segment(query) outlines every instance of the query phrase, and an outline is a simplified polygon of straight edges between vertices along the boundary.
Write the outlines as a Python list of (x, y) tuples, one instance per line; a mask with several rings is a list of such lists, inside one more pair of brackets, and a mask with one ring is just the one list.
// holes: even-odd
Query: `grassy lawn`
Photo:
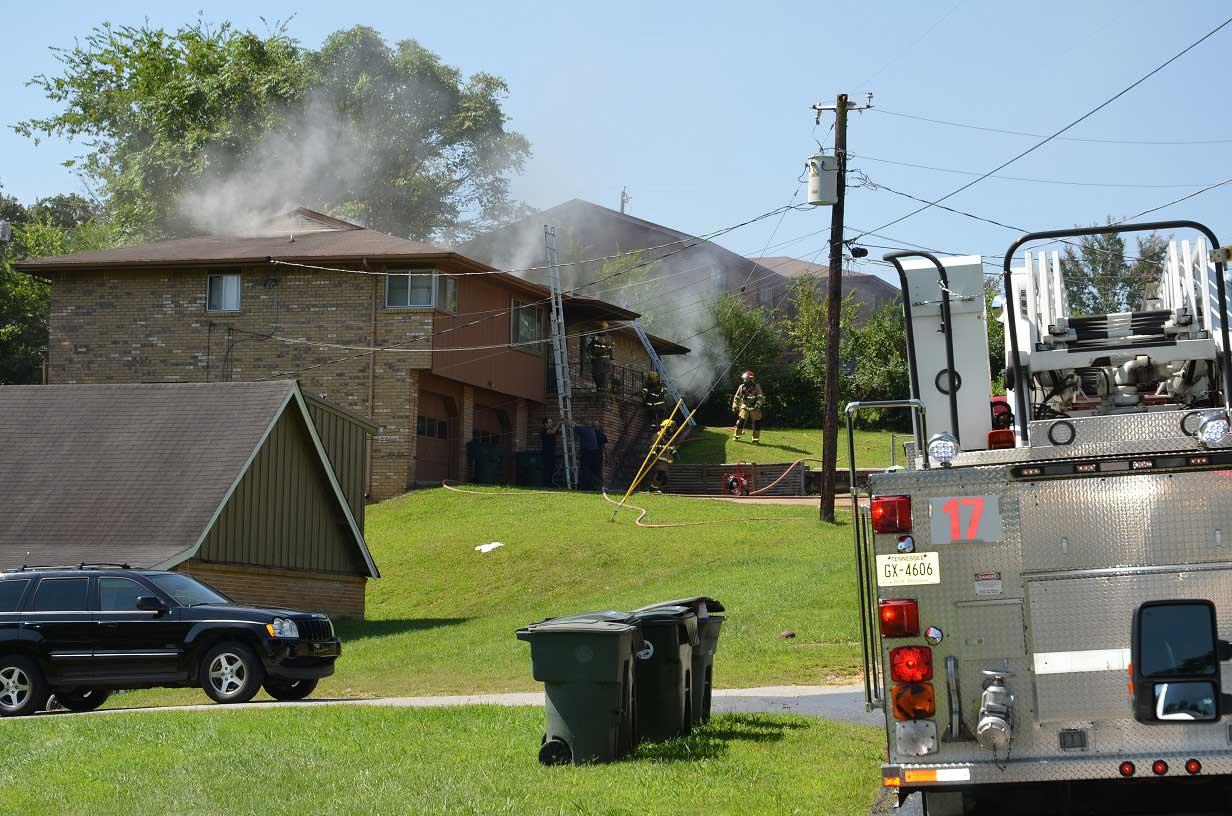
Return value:
[[(820, 457), (821, 429), (763, 429), (760, 445), (753, 445), (749, 431), (739, 440), (732, 440), (732, 428), (711, 427), (694, 430), (680, 450), (675, 462), (690, 464), (703, 464), (737, 462), (774, 463), (791, 462), (803, 457)], [(881, 431), (856, 431), (855, 436), (857, 465), (861, 467), (884, 467), (890, 464), (891, 433)], [(846, 430), (841, 427), (838, 461), (840, 468), (848, 465)], [(902, 461), (901, 448), (896, 454), (896, 461)]]
[[(598, 495), (522, 492), (512, 495), (473, 496), (432, 488), (370, 507), (366, 535), (384, 577), (368, 584), (368, 620), (339, 625), (345, 648), (335, 676), (324, 681), (317, 695), (343, 696), (444, 694), (534, 690), (527, 644), (515, 640), (514, 629), (546, 617), (597, 609), (629, 609), (665, 599), (706, 594), (722, 600), (729, 610), (714, 668), (717, 687), (823, 683), (852, 679), (860, 662), (849, 525), (821, 525), (812, 506), (748, 506), (719, 501), (639, 495), (634, 502), (651, 510), (650, 522), (728, 519), (734, 524), (649, 530), (633, 526), (634, 512), (626, 509), (613, 524), (609, 506)], [(112, 698), (111, 706), (204, 701), (199, 690), (136, 692)], [(505, 545), (485, 555), (474, 551), (474, 546), (496, 541)], [(777, 637), (784, 629), (796, 632), (794, 640)], [(783, 521), (741, 521), (751, 515)]]
[(5, 723), (6, 761), (0, 769), (0, 796), (5, 812), (39, 816), (129, 814), (403, 814), (775, 814), (818, 813), (841, 816), (867, 813), (877, 789), (881, 740), (876, 729), (787, 716), (722, 715), (687, 738), (641, 748), (635, 758), (606, 766), (543, 768), (536, 758), (544, 716), (540, 710), (485, 707), (425, 710), (323, 707), (258, 711), (150, 713), (81, 717), (46, 716)]

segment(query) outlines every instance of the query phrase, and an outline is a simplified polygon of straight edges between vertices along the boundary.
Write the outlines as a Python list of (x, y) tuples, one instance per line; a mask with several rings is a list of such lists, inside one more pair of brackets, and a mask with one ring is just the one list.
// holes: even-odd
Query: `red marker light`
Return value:
[(919, 683), (930, 680), (933, 676), (932, 655), (931, 649), (926, 646), (907, 646), (891, 649), (889, 653), (892, 680), (896, 682), (913, 683)]
[(1017, 446), (1014, 431), (1007, 429), (998, 429), (989, 432), (987, 438), (987, 445), (990, 450), (1003, 449), (1011, 449)]
[(1200, 773), (1202, 768), (1200, 761), (1195, 758), (1187, 760), (1184, 767), (1187, 773), (1191, 775), (1196, 775)]
[(1160, 776), (1166, 775), (1168, 772), (1168, 764), (1162, 760), (1155, 760), (1152, 765), (1152, 771), (1155, 775)]
[(933, 686), (927, 683), (897, 685), (891, 689), (892, 708), (895, 719), (900, 720), (911, 720), (927, 718), (935, 715), (936, 710), (935, 695)]
[(881, 635), (886, 638), (913, 637), (919, 635), (919, 620), (918, 605), (915, 600), (904, 599), (880, 600), (878, 606), (879, 627)]
[(897, 533), (908, 532), (912, 529), (911, 499), (907, 496), (887, 496), (873, 498), (870, 504), (870, 513), (873, 530), (877, 533)]
[(1119, 773), (1126, 778), (1134, 776), (1136, 772), (1136, 768), (1133, 762), (1127, 761), (1123, 761), (1119, 766)]

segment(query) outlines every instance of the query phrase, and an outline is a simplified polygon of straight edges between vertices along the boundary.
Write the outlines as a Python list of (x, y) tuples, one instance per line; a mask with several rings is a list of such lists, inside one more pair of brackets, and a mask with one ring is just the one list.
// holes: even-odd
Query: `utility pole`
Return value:
[(620, 211), (622, 214), (626, 213), (626, 208), (631, 199), (631, 198), (627, 193), (627, 188), (623, 186), (620, 198)]
[(845, 185), (848, 111), (871, 108), (871, 93), (868, 104), (861, 106), (850, 103), (846, 94), (839, 93), (833, 105), (814, 105), (818, 122), (822, 112), (832, 110), (835, 114), (835, 137), (834, 150), (838, 163), (836, 200), (832, 207), (831, 231), (829, 244), (826, 345), (824, 351), (823, 422), (822, 445), (822, 468), (820, 498), (820, 519), (831, 523), (835, 522), (835, 505), (838, 428), (840, 325), (842, 297), (842, 282)]

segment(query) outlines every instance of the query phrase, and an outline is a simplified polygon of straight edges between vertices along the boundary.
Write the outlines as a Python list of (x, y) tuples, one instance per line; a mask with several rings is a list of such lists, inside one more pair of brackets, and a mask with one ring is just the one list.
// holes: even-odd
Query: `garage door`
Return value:
[(448, 414), (448, 401), (442, 395), (421, 391), (417, 424), (416, 482), (434, 482), (457, 477), (454, 453), (456, 449), (456, 420)]

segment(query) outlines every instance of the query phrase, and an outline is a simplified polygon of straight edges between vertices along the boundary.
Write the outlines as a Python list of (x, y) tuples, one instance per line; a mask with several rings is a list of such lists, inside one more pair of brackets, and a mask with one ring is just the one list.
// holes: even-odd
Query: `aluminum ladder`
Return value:
[(690, 426), (696, 426), (696, 421), (689, 413), (688, 407), (683, 401), (681, 394), (668, 373), (662, 361), (641, 324), (639, 320), (634, 319), (630, 324), (645, 348), (647, 354), (665, 387), (673, 400), (673, 404), (680, 403), (680, 414), (686, 417)]
[[(544, 230), (551, 309), (551, 340), (558, 406), (561, 423), (561, 440), (567, 489), (574, 489), (577, 485), (577, 464), (573, 426), (571, 383), (568, 360), (567, 339), (563, 310), (563, 298), (559, 265), (556, 230), (554, 226), (545, 225)], [(544, 463), (544, 467), (553, 467), (554, 463)]]

